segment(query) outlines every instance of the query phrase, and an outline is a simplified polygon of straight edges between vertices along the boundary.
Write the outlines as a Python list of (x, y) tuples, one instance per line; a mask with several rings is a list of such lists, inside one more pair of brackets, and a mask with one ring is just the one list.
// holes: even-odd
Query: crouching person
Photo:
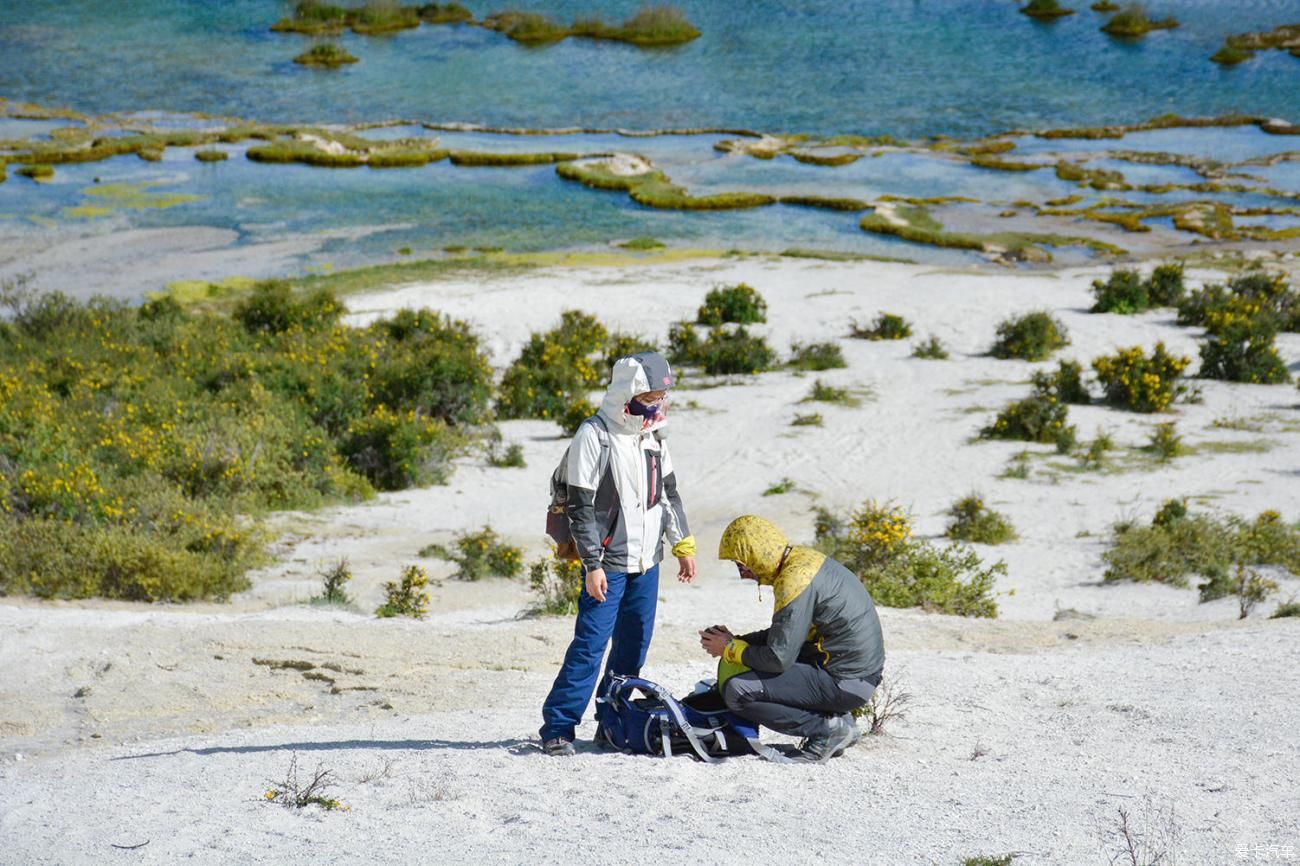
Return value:
[(772, 625), (760, 631), (736, 636), (725, 626), (715, 625), (701, 632), (701, 645), (711, 655), (742, 667), (743, 672), (730, 677), (721, 688), (728, 709), (742, 718), (784, 734), (806, 738), (803, 747), (791, 757), (802, 762), (825, 762), (856, 742), (858, 735), (851, 711), (868, 703), (881, 678), (885, 657), (881, 628), (872, 598), (857, 576), (837, 561), (813, 549), (792, 545), (775, 525), (760, 517), (749, 515), (736, 518), (724, 531), (719, 546), (719, 558), (736, 562), (741, 578), (772, 586), (775, 595)]

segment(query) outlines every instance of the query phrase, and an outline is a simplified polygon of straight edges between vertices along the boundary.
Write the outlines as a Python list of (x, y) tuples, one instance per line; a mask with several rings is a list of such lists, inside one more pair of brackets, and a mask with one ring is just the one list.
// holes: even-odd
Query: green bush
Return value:
[(519, 355), (507, 370), (499, 388), (497, 411), (502, 418), (560, 418), (572, 403), (585, 398), (585, 394), (607, 381), (609, 371), (599, 369), (592, 357), (604, 352), (609, 336), (603, 325), (590, 315), (572, 310), (562, 313), (560, 325), (545, 334), (534, 333)]
[(1279, 605), (1270, 616), (1271, 619), (1294, 617), (1300, 617), (1300, 601), (1293, 599)]
[(377, 348), (379, 360), (370, 376), (373, 399), (384, 405), (405, 407), (424, 416), (455, 424), (475, 425), (485, 422), (492, 393), (492, 370), (478, 339), (466, 322), (451, 319), (429, 310), (407, 310), (372, 325), (372, 332), (380, 339)]
[(1163, 411), (1186, 390), (1180, 379), (1190, 362), (1189, 358), (1169, 354), (1161, 341), (1148, 357), (1140, 347), (1122, 349), (1112, 356), (1103, 356), (1093, 360), (1092, 366), (1103, 389), (1105, 402), (1131, 411), (1148, 413)]
[(506, 447), (502, 434), (499, 429), (493, 428), (486, 438), (485, 445), (487, 464), (496, 468), (522, 468), (526, 466), (522, 445), (518, 443), (512, 443)]
[(895, 314), (881, 313), (868, 328), (856, 322), (851, 323), (850, 332), (850, 337), (875, 341), (884, 340), (902, 340), (912, 335), (911, 325), (902, 317)]
[(1187, 452), (1181, 437), (1177, 432), (1175, 422), (1163, 422), (1155, 425), (1152, 429), (1151, 435), (1146, 448), (1162, 462), (1166, 462)]
[(477, 581), (487, 576), (515, 577), (522, 570), (522, 550), (518, 547), (502, 543), (492, 527), (486, 526), (479, 531), (458, 533), (452, 550), (435, 547), (429, 549), (433, 554), (457, 563), (458, 569), (453, 576), (458, 580)]
[(1258, 303), (1234, 295), (1223, 307), (1208, 312), (1206, 318), (1206, 340), (1200, 347), (1201, 364), (1199, 375), (1203, 378), (1249, 383), (1274, 384), (1289, 382), (1291, 377), (1274, 344), (1278, 329), (1277, 315), (1261, 310)]
[(549, 616), (569, 616), (576, 613), (583, 588), (583, 576), (580, 562), (556, 559), (552, 557), (540, 557), (529, 566), (529, 586), (538, 601), (525, 612), (530, 617)]
[(1077, 362), (1064, 360), (1059, 362), (1056, 370), (1052, 372), (1038, 371), (1033, 374), (1032, 381), (1036, 392), (1053, 396), (1061, 403), (1067, 404), (1086, 405), (1090, 404), (1092, 398), (1082, 380), (1082, 366)]
[(912, 357), (924, 359), (929, 359), (944, 360), (949, 358), (949, 352), (938, 337), (932, 335), (924, 342), (916, 344), (913, 348)]
[(309, 331), (318, 331), (333, 327), (337, 323), (344, 308), (329, 290), (320, 290), (304, 296), (295, 295), (287, 281), (273, 280), (259, 283), (249, 297), (239, 302), (234, 308), (233, 315), (251, 333), (283, 334), (293, 328)]
[(382, 618), (389, 618), (401, 616), (423, 619), (427, 614), (430, 597), (426, 589), (428, 582), (427, 572), (419, 565), (407, 565), (402, 570), (400, 582), (385, 582), (386, 601), (376, 611), (376, 615)]
[(993, 545), (1009, 542), (1016, 538), (1016, 532), (1008, 520), (1002, 515), (988, 508), (981, 497), (975, 494), (971, 494), (955, 502), (947, 512), (951, 520), (945, 531), (946, 536), (955, 540)]
[(812, 371), (820, 371), (848, 367), (839, 344), (823, 342), (804, 345), (797, 343), (792, 344), (792, 356), (788, 366), (794, 369)]
[(703, 304), (697, 312), (697, 323), (707, 325), (720, 325), (726, 323), (749, 324), (766, 322), (767, 303), (756, 290), (744, 283), (735, 285), (715, 288), (708, 293)]
[(1263, 316), (1272, 320), (1280, 331), (1294, 332), (1300, 330), (1300, 294), (1291, 288), (1283, 274), (1272, 274), (1257, 270), (1238, 275), (1230, 279), (1227, 284), (1208, 284), (1200, 290), (1187, 293), (1178, 305), (1178, 324), (1183, 325), (1208, 325), (1213, 314), (1230, 312), (1237, 315)]
[(1068, 423), (1068, 407), (1056, 395), (1036, 389), (1030, 396), (1008, 405), (998, 414), (993, 422), (981, 429), (978, 437), (988, 439), (1004, 439), (1057, 444), (1059, 450), (1067, 451), (1074, 445), (1076, 429)]
[(1184, 269), (1182, 263), (1166, 263), (1156, 267), (1146, 282), (1149, 302), (1152, 306), (1165, 307), (1176, 307), (1185, 296)]
[(1079, 457), (1082, 468), (1089, 470), (1102, 468), (1105, 464), (1105, 455), (1114, 449), (1115, 445), (1113, 438), (1107, 431), (1099, 429), (1093, 440)]
[(668, 358), (675, 365), (698, 367), (711, 375), (759, 373), (770, 369), (776, 363), (776, 355), (763, 337), (750, 334), (743, 326), (733, 330), (721, 327), (711, 328), (707, 338), (701, 342), (693, 326), (686, 323), (676, 323), (670, 328)]
[(417, 485), (445, 483), (451, 474), (450, 452), (443, 447), (445, 425), (418, 415), (413, 410), (400, 415), (381, 405), (369, 415), (351, 423), (339, 447), (350, 468), (367, 478), (376, 489), (387, 491), (398, 490)]
[(353, 576), (347, 558), (342, 558), (321, 573), (323, 594), (318, 598), (323, 603), (335, 605), (348, 605), (351, 601), (346, 591), (346, 585), (352, 580)]
[(567, 436), (573, 436), (583, 422), (597, 413), (598, 407), (586, 400), (582, 399), (571, 403), (559, 417), (555, 419)]
[(987, 567), (971, 549), (959, 544), (941, 548), (913, 538), (909, 517), (898, 508), (869, 501), (844, 520), (826, 511), (819, 511), (816, 523), (817, 547), (847, 566), (859, 576), (877, 604), (889, 607), (920, 607), (931, 611), (965, 616), (996, 617), (995, 585), (997, 577), (1006, 573), (1006, 566), (1000, 562)]
[(1233, 580), (1233, 566), (1277, 565), (1294, 574), (1300, 574), (1300, 528), (1284, 523), (1276, 511), (1264, 511), (1251, 522), (1234, 516), (1222, 519), (1188, 513), (1185, 504), (1178, 499), (1164, 504), (1149, 526), (1116, 525), (1112, 545), (1102, 556), (1107, 568), (1103, 578), (1108, 581), (1162, 582), (1179, 587), (1187, 587), (1189, 574), (1206, 578), (1199, 588), (1202, 603), (1236, 593), (1245, 601), (1261, 587), (1257, 582)]
[(1137, 270), (1118, 269), (1113, 271), (1106, 281), (1094, 280), (1092, 284), (1092, 290), (1095, 300), (1090, 312), (1097, 313), (1112, 312), (1122, 314), (1132, 314), (1145, 311), (1152, 305), (1148, 285)]
[(1005, 359), (1017, 358), (1029, 361), (1039, 361), (1046, 358), (1055, 351), (1069, 344), (1068, 333), (1064, 325), (1046, 311), (1037, 311), (1002, 321), (997, 328), (997, 337), (991, 350), (993, 357)]
[(603, 359), (604, 369), (611, 370), (615, 362), (619, 359), (647, 351), (658, 351), (658, 345), (651, 339), (617, 332), (610, 335), (607, 341)]
[(838, 388), (825, 383), (821, 379), (816, 379), (810, 393), (800, 402), (821, 402), (852, 407), (860, 405), (860, 400), (853, 392), (846, 388)]

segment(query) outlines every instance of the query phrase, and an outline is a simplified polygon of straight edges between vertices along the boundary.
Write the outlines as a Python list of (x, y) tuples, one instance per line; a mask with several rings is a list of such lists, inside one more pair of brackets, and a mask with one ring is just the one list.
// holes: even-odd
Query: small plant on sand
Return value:
[(324, 68), (336, 68), (358, 62), (359, 59), (335, 43), (320, 43), (293, 58), (293, 62), (304, 66)]
[(1172, 803), (1162, 806), (1156, 806), (1148, 795), (1139, 813), (1131, 812), (1130, 807), (1122, 806), (1117, 809), (1117, 817), (1112, 823), (1101, 825), (1099, 831), (1110, 866), (1173, 866), (1177, 861), (1177, 850), (1181, 835), (1176, 819)]
[(999, 856), (982, 855), (965, 858), (962, 862), (962, 866), (1012, 866), (1013, 862), (1017, 855), (1013, 853), (1010, 853)]
[(1113, 37), (1133, 39), (1140, 38), (1153, 30), (1177, 28), (1180, 23), (1172, 17), (1156, 20), (1149, 18), (1142, 4), (1135, 4), (1126, 7), (1115, 15), (1099, 29)]
[(982, 498), (977, 494), (971, 494), (955, 502), (947, 512), (951, 520), (945, 532), (946, 536), (955, 540), (993, 545), (1005, 543), (1015, 539), (1017, 534), (1009, 521), (1002, 515), (986, 506)]
[(1140, 346), (1122, 349), (1112, 356), (1104, 356), (1094, 359), (1092, 366), (1104, 391), (1104, 399), (1108, 404), (1136, 412), (1150, 413), (1163, 411), (1179, 396), (1186, 392), (1180, 378), (1190, 363), (1190, 358), (1170, 354), (1160, 341), (1149, 357)]
[(316, 805), (328, 811), (347, 809), (339, 800), (326, 796), (326, 792), (336, 785), (334, 772), (318, 765), (310, 779), (299, 776), (295, 752), (292, 752), (288, 771), (282, 780), (268, 782), (269, 787), (263, 796), (265, 800), (277, 803), (287, 808), (300, 809), (310, 805)]
[(529, 566), (529, 585), (537, 600), (536, 604), (527, 610), (526, 616), (562, 616), (576, 613), (583, 586), (581, 562), (561, 560), (550, 557), (540, 557)]
[(865, 326), (856, 322), (851, 323), (850, 330), (850, 337), (876, 341), (885, 340), (898, 340), (905, 339), (912, 335), (912, 327), (902, 316), (881, 312), (870, 326)]
[(1046, 311), (1037, 311), (1002, 321), (997, 328), (997, 338), (989, 352), (995, 357), (1005, 359), (1016, 358), (1029, 361), (1044, 360), (1057, 350), (1069, 344), (1068, 333), (1064, 325)]
[(937, 336), (932, 335), (925, 341), (914, 345), (911, 357), (924, 359), (945, 360), (949, 358), (949, 352)]
[(347, 558), (342, 558), (321, 573), (323, 588), (322, 594), (319, 598), (322, 603), (336, 605), (348, 605), (351, 600), (346, 592), (346, 584), (351, 581), (353, 576)]
[(497, 534), (489, 525), (479, 531), (457, 533), (454, 542), (454, 550), (433, 544), (421, 551), (421, 555), (430, 554), (455, 562), (459, 568), (453, 576), (459, 580), (476, 581), (488, 576), (514, 577), (522, 570), (522, 549), (502, 543)]
[(427, 614), (430, 597), (427, 591), (428, 577), (425, 569), (417, 565), (408, 565), (403, 568), (399, 582), (387, 581), (384, 585), (387, 600), (376, 611), (376, 615), (382, 618), (403, 616), (421, 619)]
[(812, 413), (808, 414), (797, 414), (791, 422), (791, 426), (814, 426), (819, 427), (823, 426), (824, 421), (823, 416), (819, 413)]
[(853, 718), (864, 722), (868, 734), (876, 736), (883, 735), (889, 726), (906, 718), (912, 695), (904, 689), (904, 680), (901, 674), (883, 678), (880, 685), (873, 693), (868, 703), (852, 711)]
[(830, 342), (807, 344), (793, 343), (789, 365), (792, 369), (812, 371), (822, 371), (830, 369), (847, 368), (840, 345)]
[(1015, 454), (998, 477), (1006, 479), (1024, 480), (1029, 478), (1031, 471), (1029, 460), (1032, 455), (1027, 451), (1022, 451)]
[(810, 392), (801, 402), (821, 402), (850, 407), (855, 407), (861, 404), (861, 399), (849, 389), (831, 386), (820, 379), (816, 379)]
[(1062, 7), (1058, 0), (1031, 0), (1028, 4), (1019, 10), (1022, 14), (1039, 19), (1053, 19), (1074, 14), (1074, 10)]
[(1112, 436), (1106, 430), (1098, 429), (1095, 437), (1085, 450), (1079, 456), (1079, 461), (1082, 468), (1086, 470), (1094, 470), (1104, 468), (1106, 459), (1106, 454), (1115, 449), (1115, 444)]
[(1279, 605), (1270, 616), (1270, 619), (1300, 617), (1300, 600), (1293, 598)]
[(511, 443), (507, 446), (499, 429), (494, 428), (485, 439), (485, 451), (488, 465), (497, 468), (522, 468), (526, 466), (523, 450), (523, 446), (519, 443)]
[(1154, 455), (1159, 462), (1167, 462), (1185, 453), (1186, 449), (1181, 436), (1177, 431), (1176, 422), (1157, 423), (1151, 430), (1150, 437), (1146, 446), (1146, 450)]
[(1086, 405), (1091, 404), (1091, 396), (1082, 380), (1082, 366), (1076, 361), (1061, 360), (1058, 364), (1057, 369), (1051, 372), (1043, 371), (1035, 372), (1031, 378), (1036, 392), (1053, 395), (1061, 403), (1067, 404)]
[(796, 490), (796, 483), (788, 477), (784, 477), (780, 481), (766, 489), (762, 495), (765, 496), (782, 495)]
[(918, 607), (939, 612), (967, 616), (996, 617), (996, 602), (993, 595), (996, 578), (1007, 573), (1002, 561), (987, 567), (969, 547), (957, 543), (943, 548), (914, 538), (909, 516), (900, 507), (868, 501), (844, 520), (829, 512), (819, 511), (815, 523), (817, 548), (838, 560), (858, 574), (878, 604), (891, 607)]
[(727, 323), (750, 324), (766, 322), (767, 303), (755, 289), (743, 283), (732, 286), (724, 286), (715, 288), (706, 295), (704, 302), (697, 312), (697, 323), (705, 325), (719, 325)]
[(1040, 387), (1036, 384), (1034, 391), (1027, 397), (1006, 406), (991, 423), (980, 430), (979, 438), (990, 439), (1005, 439), (1044, 443), (1054, 443), (1063, 454), (1072, 448), (1076, 440), (1076, 431), (1073, 425), (1068, 425), (1068, 408), (1051, 388), (1046, 386)]

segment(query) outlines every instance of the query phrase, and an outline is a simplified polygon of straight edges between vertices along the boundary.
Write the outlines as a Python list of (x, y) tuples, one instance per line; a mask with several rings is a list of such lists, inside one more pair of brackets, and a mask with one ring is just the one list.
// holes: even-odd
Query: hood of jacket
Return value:
[(782, 531), (770, 521), (755, 515), (743, 515), (732, 521), (723, 532), (719, 545), (718, 555), (720, 559), (735, 561), (750, 569), (762, 585), (772, 585), (789, 541)]
[(644, 352), (618, 359), (613, 365), (611, 380), (601, 404), (599, 412), (605, 419), (611, 431), (628, 434), (658, 430), (667, 423), (665, 412), (662, 408), (657, 419), (653, 421), (631, 414), (627, 409), (627, 404), (635, 395), (647, 392), (670, 389), (673, 383), (673, 376), (668, 362), (658, 352)]

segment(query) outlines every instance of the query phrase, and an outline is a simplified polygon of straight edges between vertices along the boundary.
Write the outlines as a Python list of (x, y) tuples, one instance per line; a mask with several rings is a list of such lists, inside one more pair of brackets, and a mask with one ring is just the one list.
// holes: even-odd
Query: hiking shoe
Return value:
[(572, 741), (561, 737), (555, 737), (544, 742), (542, 747), (545, 754), (549, 756), (572, 756), (576, 754), (576, 751)]
[(808, 738), (801, 749), (789, 757), (792, 761), (806, 763), (824, 763), (837, 754), (841, 754), (853, 742), (857, 732), (854, 725), (842, 715), (828, 718), (828, 730), (826, 734)]
[(851, 737), (847, 743), (833, 753), (832, 757), (840, 757), (850, 748), (858, 744), (861, 739), (862, 734), (851, 714), (844, 714), (840, 718), (844, 720), (852, 729)]

